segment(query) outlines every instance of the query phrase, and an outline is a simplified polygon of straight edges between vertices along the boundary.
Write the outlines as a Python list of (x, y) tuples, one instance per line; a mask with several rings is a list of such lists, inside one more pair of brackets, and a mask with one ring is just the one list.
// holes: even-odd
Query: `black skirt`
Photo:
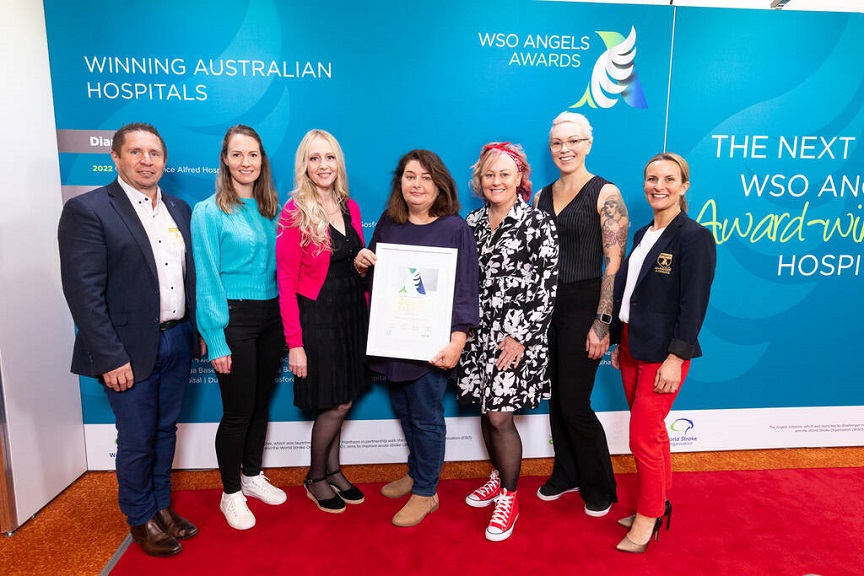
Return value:
[(365, 353), (368, 324), (368, 309), (361, 281), (354, 268), (353, 261), (362, 246), (359, 236), (352, 226), (349, 215), (346, 211), (343, 215), (346, 231), (344, 235), (331, 225), (329, 230), (332, 249), (328, 272), (317, 299), (313, 300), (297, 294), (305, 353), (307, 357), (307, 378), (294, 378), (294, 404), (306, 413), (331, 408), (356, 399), (371, 387), (365, 362)]

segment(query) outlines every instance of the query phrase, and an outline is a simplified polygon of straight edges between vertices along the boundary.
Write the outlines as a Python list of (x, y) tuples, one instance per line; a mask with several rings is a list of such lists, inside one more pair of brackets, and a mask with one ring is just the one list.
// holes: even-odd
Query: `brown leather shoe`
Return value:
[(381, 488), (381, 494), (389, 498), (400, 498), (411, 493), (414, 482), (410, 476), (406, 474), (405, 476), (387, 484)]
[(403, 508), (393, 517), (392, 522), (395, 526), (406, 527), (414, 526), (420, 523), (428, 514), (437, 510), (439, 506), (439, 499), (437, 494), (430, 497), (426, 497), (413, 494)]
[(144, 524), (136, 526), (131, 526), (130, 530), (133, 540), (138, 543), (146, 554), (159, 557), (173, 555), (179, 553), (182, 549), (181, 544), (170, 534), (163, 530), (161, 524), (157, 519), (157, 515)]
[(189, 538), (197, 534), (199, 530), (196, 526), (178, 514), (177, 514), (170, 506), (157, 512), (156, 517), (166, 531), (175, 538), (179, 540)]

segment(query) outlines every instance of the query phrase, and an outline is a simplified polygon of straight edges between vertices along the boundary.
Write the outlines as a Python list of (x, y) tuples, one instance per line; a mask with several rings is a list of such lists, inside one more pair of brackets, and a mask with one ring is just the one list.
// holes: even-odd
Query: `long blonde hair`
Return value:
[(306, 133), (299, 145), (295, 157), (295, 189), (290, 193), (296, 208), (291, 218), (290, 224), (299, 228), (301, 233), (301, 246), (315, 245), (318, 252), (331, 250), (329, 232), (329, 217), (321, 203), (315, 186), (308, 174), (308, 154), (312, 141), (317, 138), (325, 140), (331, 147), (336, 156), (336, 177), (333, 184), (334, 196), (341, 210), (344, 210), (349, 197), (349, 190), (343, 152), (337, 140), (328, 131), (313, 129)]

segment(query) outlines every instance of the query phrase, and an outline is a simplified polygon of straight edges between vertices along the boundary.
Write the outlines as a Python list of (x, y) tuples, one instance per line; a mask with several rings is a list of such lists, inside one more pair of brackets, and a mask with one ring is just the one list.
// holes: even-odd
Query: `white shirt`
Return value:
[(649, 228), (644, 234), (639, 244), (633, 250), (629, 259), (627, 280), (618, 317), (621, 322), (629, 324), (630, 300), (646, 257), (665, 229), (665, 227), (656, 230)]
[(132, 204), (145, 230), (150, 242), (156, 264), (160, 294), (160, 322), (182, 319), (185, 315), (185, 291), (184, 286), (186, 246), (179, 228), (167, 209), (162, 199), (161, 189), (157, 189), (156, 204), (154, 208), (150, 198), (125, 182), (122, 178), (118, 177), (118, 181)]

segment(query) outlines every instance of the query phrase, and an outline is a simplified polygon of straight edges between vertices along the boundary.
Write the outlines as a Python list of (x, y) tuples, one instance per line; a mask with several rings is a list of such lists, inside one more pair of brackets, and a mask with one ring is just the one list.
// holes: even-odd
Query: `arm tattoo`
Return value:
[(617, 267), (623, 259), (626, 247), (628, 227), (628, 215), (626, 207), (620, 193), (616, 191), (608, 196), (605, 200), (601, 210), (601, 223), (604, 258), (604, 263), (607, 268), (614, 260), (618, 260), (612, 272), (617, 272)]
[[(629, 223), (627, 210), (620, 193), (616, 190), (605, 199), (601, 211), (601, 224), (604, 260), (605, 269), (601, 284), (600, 299), (598, 306), (598, 313), (611, 314), (613, 310), (614, 279), (624, 257)], [(595, 333), (601, 338), (609, 333), (608, 326), (595, 321), (594, 326)]]
[(613, 296), (615, 275), (607, 274), (603, 276), (601, 283), (600, 298), (598, 306), (598, 313), (603, 314), (611, 314), (613, 310)]

